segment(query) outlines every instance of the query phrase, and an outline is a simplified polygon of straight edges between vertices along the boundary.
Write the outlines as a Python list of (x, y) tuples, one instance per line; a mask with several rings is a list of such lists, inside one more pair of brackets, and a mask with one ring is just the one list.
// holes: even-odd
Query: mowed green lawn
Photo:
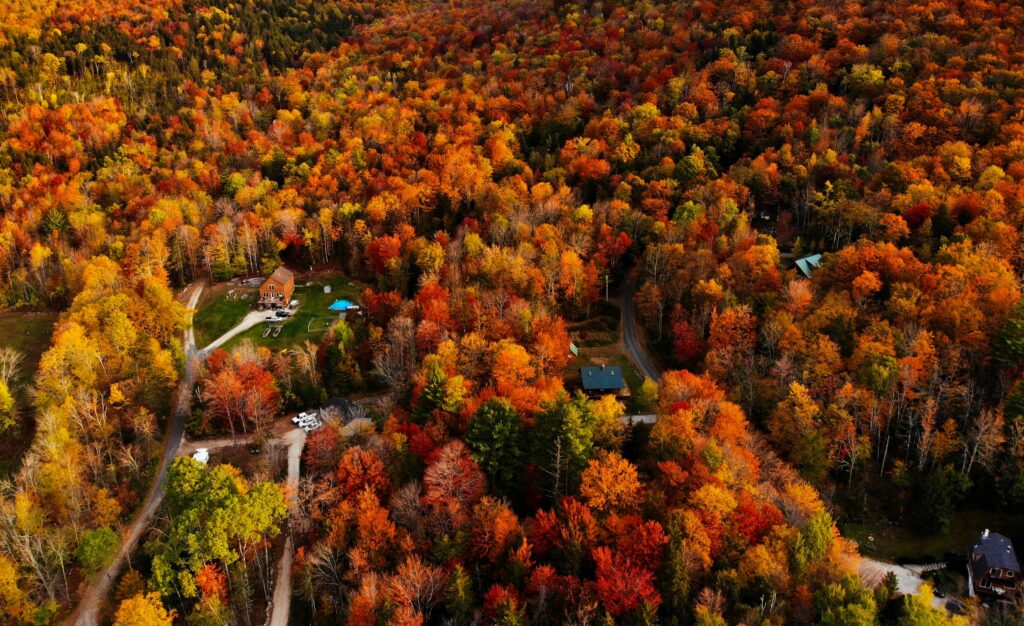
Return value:
[(20, 351), (23, 356), (20, 379), (22, 387), (17, 395), (20, 408), (18, 420), (15, 426), (0, 436), (0, 477), (9, 476), (17, 470), (24, 452), (29, 448), (34, 431), (34, 423), (32, 412), (24, 385), (32, 380), (37, 370), (41, 356), (48, 349), (58, 313), (52, 312), (10, 312), (0, 314), (0, 347), (9, 347)]
[[(300, 305), (293, 315), (284, 321), (280, 335), (263, 337), (265, 325), (261, 324), (232, 339), (226, 346), (230, 347), (245, 339), (250, 339), (258, 345), (265, 346), (273, 350), (277, 350), (300, 345), (307, 340), (317, 343), (332, 322), (338, 319), (338, 313), (327, 309), (336, 299), (347, 299), (357, 304), (361, 303), (359, 297), (365, 286), (341, 274), (321, 274), (297, 283), (292, 299), (300, 300)], [(324, 293), (324, 285), (331, 285), (331, 293)]]
[(193, 327), (196, 345), (201, 348), (207, 345), (237, 324), (252, 308), (258, 289), (251, 287), (242, 287), (232, 284), (223, 284), (210, 287), (204, 292), (199, 306), (193, 317)]
[(1017, 544), (1024, 539), (1024, 515), (998, 512), (970, 510), (956, 512), (952, 515), (949, 530), (945, 532), (924, 534), (909, 529), (887, 525), (846, 523), (840, 525), (842, 534), (857, 541), (863, 554), (890, 561), (911, 560), (921, 561), (942, 560), (947, 552), (965, 552), (970, 543), (986, 528), (1007, 535)]

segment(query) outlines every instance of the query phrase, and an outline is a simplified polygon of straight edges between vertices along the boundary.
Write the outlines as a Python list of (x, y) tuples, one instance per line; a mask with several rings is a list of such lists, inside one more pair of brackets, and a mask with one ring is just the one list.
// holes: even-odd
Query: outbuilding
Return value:
[(797, 268), (806, 278), (810, 278), (815, 270), (820, 266), (822, 258), (822, 254), (815, 254), (795, 260), (795, 264)]

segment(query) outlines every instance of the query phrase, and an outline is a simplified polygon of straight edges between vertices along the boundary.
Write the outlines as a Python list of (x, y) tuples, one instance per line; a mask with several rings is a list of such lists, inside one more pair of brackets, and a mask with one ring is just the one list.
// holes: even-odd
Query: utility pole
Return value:
[(609, 301), (609, 274), (607, 273), (605, 274), (606, 290), (606, 302)]

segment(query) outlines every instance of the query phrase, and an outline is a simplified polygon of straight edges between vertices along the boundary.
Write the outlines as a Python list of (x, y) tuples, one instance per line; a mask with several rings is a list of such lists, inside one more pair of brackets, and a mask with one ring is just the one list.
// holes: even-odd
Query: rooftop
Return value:
[(621, 367), (617, 365), (601, 365), (599, 366), (586, 366), (580, 368), (583, 389), (589, 391), (614, 390), (622, 390), (625, 386)]
[(1006, 537), (1000, 534), (991, 532), (986, 529), (970, 547), (971, 562), (977, 563), (984, 570), (995, 568), (1007, 569), (1020, 572), (1020, 566), (1016, 557), (1012, 542)]
[(806, 277), (810, 278), (813, 270), (820, 266), (822, 255), (820, 254), (815, 254), (801, 258), (795, 261), (797, 267)]
[(281, 284), (284, 284), (294, 279), (294, 273), (290, 270), (283, 266), (279, 266), (266, 280), (273, 280)]

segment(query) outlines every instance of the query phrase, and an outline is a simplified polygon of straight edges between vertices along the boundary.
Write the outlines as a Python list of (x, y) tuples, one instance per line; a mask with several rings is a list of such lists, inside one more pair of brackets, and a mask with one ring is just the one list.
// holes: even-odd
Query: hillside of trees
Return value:
[[(51, 343), (34, 372), (18, 372), (17, 354), (0, 357), (0, 437), (19, 422), (33, 437), (30, 449), (0, 481), (0, 623), (58, 624), (117, 549), (124, 528), (149, 493), (187, 358), (180, 337), (192, 322), (178, 294), (190, 284), (266, 275), (280, 265), (337, 270), (371, 286), (361, 296), (365, 319), (334, 323), (321, 341), (278, 352), (247, 343), (212, 352), (198, 368), (191, 421), (204, 431), (264, 438), (274, 418), (354, 392), (387, 394), (393, 402), (355, 435), (332, 423), (308, 436), (295, 510), (277, 476), (175, 460), (160, 514), (111, 601), (115, 624), (257, 624), (252, 607), (272, 597), (272, 548), (285, 532), (295, 539), (294, 600), (309, 623), (363, 625), (485, 624), (963, 624), (929, 601), (858, 576), (858, 547), (839, 533), (837, 521), (875, 516), (922, 533), (944, 529), (958, 507), (1017, 513), (1024, 509), (1024, 312), (1020, 231), (1024, 222), (1024, 7), (978, 1), (668, 0), (578, 1), (13, 0), (0, 31), (0, 310), (60, 312)], [(629, 407), (658, 416), (654, 426), (626, 426), (627, 407), (613, 396), (586, 397), (564, 379), (573, 366), (570, 329), (602, 308), (607, 284), (613, 297), (635, 284), (634, 308), (649, 349), (667, 372), (637, 389)], [(27, 405), (18, 408), (7, 385), (30, 379)], [(992, 623), (1024, 624), (1019, 608), (991, 613)], [(809, 278), (793, 267), (795, 258), (824, 255)]]

